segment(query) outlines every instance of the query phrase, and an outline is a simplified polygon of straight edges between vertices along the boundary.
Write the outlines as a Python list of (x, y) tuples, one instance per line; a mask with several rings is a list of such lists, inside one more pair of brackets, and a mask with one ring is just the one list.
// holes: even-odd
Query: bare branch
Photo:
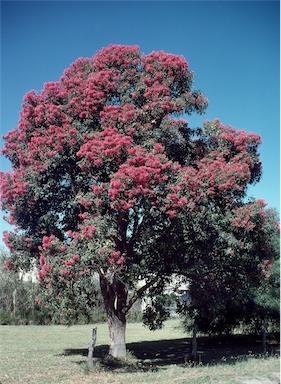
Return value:
[(128, 313), (128, 312), (132, 306), (142, 295), (146, 290), (162, 279), (160, 276), (155, 276), (153, 279), (148, 282), (143, 286), (136, 291), (135, 293), (130, 299), (126, 307), (126, 313)]

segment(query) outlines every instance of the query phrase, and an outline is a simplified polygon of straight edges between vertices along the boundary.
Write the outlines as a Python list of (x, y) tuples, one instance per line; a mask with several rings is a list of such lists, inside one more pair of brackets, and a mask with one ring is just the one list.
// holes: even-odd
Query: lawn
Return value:
[(129, 351), (126, 365), (109, 370), (101, 364), (101, 358), (105, 355), (109, 341), (107, 328), (106, 324), (97, 324), (97, 347), (95, 351), (95, 368), (90, 373), (87, 368), (87, 350), (91, 337), (92, 325), (73, 326), (69, 328), (62, 326), (1, 326), (1, 365), (0, 384), (16, 384), (57, 384), (61, 383), (70, 384), (126, 384), (167, 383), (184, 384), (260, 384), (279, 383), (279, 359), (276, 353), (278, 346), (272, 344), (270, 356), (266, 357), (259, 355), (260, 346), (258, 340), (238, 335), (232, 338), (199, 338), (199, 349), (202, 353), (202, 363), (193, 368), (189, 362), (190, 338), (179, 329), (177, 320), (169, 320), (163, 330), (151, 332), (138, 323), (127, 324), (127, 346)]

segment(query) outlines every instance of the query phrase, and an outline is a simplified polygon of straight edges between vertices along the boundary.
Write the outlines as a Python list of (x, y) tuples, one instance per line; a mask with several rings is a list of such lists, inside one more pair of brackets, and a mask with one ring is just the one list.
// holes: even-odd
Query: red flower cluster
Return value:
[[(96, 133), (88, 138), (87, 142), (83, 145), (77, 153), (77, 156), (86, 159), (86, 164), (89, 163), (98, 167), (102, 166), (104, 162), (110, 162), (114, 160), (118, 163), (122, 163), (122, 155), (128, 151), (126, 150), (132, 146), (132, 140), (130, 136), (125, 136), (122, 134), (120, 134), (116, 128), (106, 128), (102, 133)], [(84, 169), (86, 168), (83, 164), (82, 167)]]
[(163, 51), (157, 51), (145, 56), (142, 61), (143, 62), (143, 66), (146, 72), (150, 74), (158, 73), (162, 73), (163, 78), (165, 77), (171, 81), (173, 81), (181, 77), (181, 75), (187, 72), (188, 68), (188, 64), (183, 56), (176, 55), (172, 54), (168, 54)]
[(47, 237), (49, 236), (43, 236), (42, 245), (43, 249), (47, 250), (48, 249), (52, 246), (54, 240), (56, 239), (54, 235), (50, 235), (52, 236)]
[(11, 207), (16, 200), (17, 200), (27, 192), (29, 185), (26, 181), (25, 172), (21, 172), (15, 168), (12, 173), (10, 172), (5, 173), (1, 172), (1, 201)]
[(246, 204), (243, 206), (233, 211), (233, 217), (230, 221), (232, 225), (238, 228), (242, 228), (246, 231), (253, 231), (256, 227), (257, 223), (264, 224), (266, 219), (266, 214), (264, 210), (266, 203), (260, 199), (255, 202)]
[(96, 53), (93, 64), (94, 69), (99, 71), (108, 68), (112, 70), (120, 71), (121, 72), (125, 70), (131, 70), (136, 68), (140, 64), (140, 60), (139, 47), (137, 46), (130, 46), (116, 45), (110, 44), (108, 47), (104, 48)]
[[(126, 163), (122, 164), (118, 170), (111, 179), (108, 194), (113, 201), (112, 206), (116, 209), (127, 209), (131, 208), (139, 197), (144, 196), (155, 204), (160, 202), (159, 199), (164, 198), (166, 187), (177, 173), (180, 167), (179, 165), (168, 160), (165, 155), (157, 153), (149, 153), (140, 147), (134, 147), (127, 151), (130, 156)], [(157, 146), (155, 152), (162, 152), (162, 147)]]
[(49, 263), (44, 263), (41, 267), (41, 268), (38, 273), (38, 278), (40, 282), (41, 282), (45, 281), (46, 277), (51, 277), (52, 273), (52, 265)]
[(97, 229), (94, 225), (89, 225), (91, 226), (87, 226), (83, 227), (82, 232), (82, 236), (83, 234), (84, 238), (90, 239), (92, 238), (94, 233), (95, 233)]

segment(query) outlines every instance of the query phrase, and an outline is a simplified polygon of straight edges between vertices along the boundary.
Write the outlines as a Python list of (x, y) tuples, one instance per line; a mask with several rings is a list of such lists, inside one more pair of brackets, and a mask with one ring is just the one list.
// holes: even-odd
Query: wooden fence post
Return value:
[(96, 343), (97, 329), (97, 327), (94, 327), (92, 331), (92, 338), (88, 353), (88, 367), (89, 369), (93, 369), (94, 368), (93, 361), (93, 354)]
[(267, 349), (267, 323), (266, 319), (263, 319), (262, 322), (262, 352), (265, 353), (266, 353)]
[(198, 325), (196, 321), (195, 320), (193, 329), (192, 346), (192, 351), (191, 353), (193, 358), (196, 360), (197, 354), (197, 337)]

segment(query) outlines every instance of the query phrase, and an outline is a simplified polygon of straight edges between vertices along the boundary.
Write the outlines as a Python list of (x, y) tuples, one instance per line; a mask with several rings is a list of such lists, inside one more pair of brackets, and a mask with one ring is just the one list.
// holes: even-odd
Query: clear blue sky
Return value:
[[(17, 125), (23, 95), (31, 89), (41, 90), (45, 82), (58, 80), (64, 71), (77, 57), (90, 57), (98, 50), (111, 43), (131, 45), (139, 45), (143, 53), (160, 50), (184, 55), (195, 74), (195, 87), (202, 90), (209, 99), (209, 106), (205, 116), (193, 117), (188, 118), (191, 127), (197, 126), (207, 119), (220, 118), (222, 122), (235, 128), (257, 133), (262, 136), (263, 143), (260, 150), (263, 167), (263, 176), (261, 182), (249, 191), (249, 194), (267, 201), (269, 206), (276, 207), (280, 212), (279, 187), (280, 164), (279, 157), (280, 95), (279, 88), (280, 84), (279, 1), (273, 1), (125, 1), (30, 1), (1, 1), (1, 62), (2, 66), (1, 131), (3, 135)], [(9, 164), (2, 158), (1, 170), (9, 170)], [(0, 221), (3, 230), (8, 226)]]

